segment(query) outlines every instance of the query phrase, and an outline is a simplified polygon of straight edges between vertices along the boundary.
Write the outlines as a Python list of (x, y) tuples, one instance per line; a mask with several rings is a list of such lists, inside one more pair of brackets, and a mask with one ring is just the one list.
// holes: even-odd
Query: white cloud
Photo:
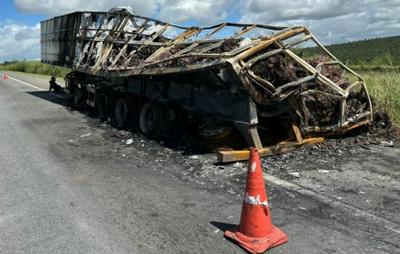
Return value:
[(204, 25), (209, 25), (216, 22), (219, 22), (227, 18), (234, 6), (237, 0), (218, 0), (220, 1), (194, 0), (189, 1), (187, 0), (180, 0), (176, 1), (168, 1), (164, 4), (160, 10), (158, 15), (160, 19), (175, 22), (183, 22), (191, 20), (195, 20)]
[(65, 14), (66, 13), (80, 10), (91, 11), (107, 11), (112, 8), (116, 6), (130, 6), (137, 13), (143, 15), (152, 15), (156, 12), (160, 5), (166, 1), (162, 0), (115, 0), (111, 1), (107, 0), (70, 0), (66, 1), (50, 0), (14, 0), (17, 9), (23, 12), (30, 13), (35, 13), (46, 14), (50, 16)]
[(400, 34), (399, 24), (400, 24), (400, 0), (356, 0), (352, 1), (338, 0), (304, 0), (279, 2), (271, 0), (249, 0), (242, 12), (241, 22), (249, 22), (264, 23), (280, 25), (286, 25), (307, 26), (325, 43), (335, 43), (356, 40), (366, 38), (370, 38), (381, 37)]
[(0, 24), (0, 63), (6, 60), (23, 59), (35, 59), (39, 58), (40, 48), (40, 25), (38, 24), (32, 27), (24, 25), (19, 24), (13, 21), (8, 20), (4, 23)]
[(317, 0), (311, 1), (307, 0), (291, 1), (262, 0), (252, 0), (247, 2), (247, 7), (245, 11), (245, 15), (255, 15), (271, 22), (286, 20), (302, 19), (303, 17), (307, 17), (307, 19), (322, 19), (345, 14), (351, 12), (350, 4), (345, 0), (333, 0), (329, 1)]
[(138, 15), (147, 16), (151, 16), (157, 18), (161, 18), (165, 21), (172, 22), (183, 22), (191, 20), (196, 20), (203, 24), (208, 24), (221, 21), (226, 17), (230, 10), (235, 4), (236, 0), (194, 0), (190, 1), (184, 0), (116, 0), (112, 1), (106, 0), (70, 0), (66, 1), (48, 0), (14, 0), (16, 6), (20, 11), (28, 13), (37, 13), (50, 15), (50, 16), (63, 14), (79, 10), (92, 11), (107, 11), (113, 7), (118, 6), (130, 6)]

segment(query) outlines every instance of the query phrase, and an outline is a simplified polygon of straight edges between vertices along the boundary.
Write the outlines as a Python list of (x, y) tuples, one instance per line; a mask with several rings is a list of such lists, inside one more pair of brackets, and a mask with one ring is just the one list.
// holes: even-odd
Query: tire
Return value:
[(75, 87), (74, 91), (73, 92), (73, 106), (78, 109), (80, 109), (84, 107), (86, 103), (86, 94), (83, 88)]
[(121, 128), (128, 127), (137, 121), (138, 112), (137, 107), (133, 100), (129, 97), (128, 96), (124, 96), (119, 98), (118, 98), (115, 104), (114, 111), (114, 116), (116, 124), (117, 127)]
[(238, 134), (234, 128), (231, 124), (215, 121), (213, 125), (206, 125), (199, 129), (200, 140), (199, 143), (202, 149), (209, 152), (217, 149), (229, 147), (240, 148), (242, 143), (240, 138), (236, 135)]
[(96, 96), (96, 106), (97, 114), (101, 120), (106, 120), (109, 116), (109, 108), (110, 102), (108, 96), (104, 94), (100, 94)]
[(140, 112), (139, 121), (139, 128), (142, 133), (147, 137), (152, 138), (156, 138), (160, 133), (161, 132), (164, 121), (164, 120), (162, 112), (162, 107), (160, 104), (153, 102), (146, 102), (142, 107)]

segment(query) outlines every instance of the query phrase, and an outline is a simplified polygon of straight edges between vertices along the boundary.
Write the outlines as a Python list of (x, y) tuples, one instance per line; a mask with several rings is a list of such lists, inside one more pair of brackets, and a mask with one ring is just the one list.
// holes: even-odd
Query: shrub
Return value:
[(0, 64), (0, 69), (12, 71), (16, 71), (30, 73), (46, 75), (54, 75), (59, 77), (63, 77), (71, 71), (69, 68), (66, 68), (57, 66), (53, 66), (48, 64), (42, 63), (39, 61), (10, 61), (12, 62), (7, 62), (3, 64)]

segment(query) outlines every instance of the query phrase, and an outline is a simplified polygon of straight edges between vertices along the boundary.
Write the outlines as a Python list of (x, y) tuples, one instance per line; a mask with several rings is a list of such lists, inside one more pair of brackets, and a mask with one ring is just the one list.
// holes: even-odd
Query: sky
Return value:
[(40, 59), (40, 21), (55, 16), (78, 10), (95, 11), (106, 11), (116, 6), (130, 6), (139, 15), (152, 17), (165, 21), (185, 25), (209, 25), (225, 21), (279, 25), (308, 26), (318, 38), (325, 44), (331, 44), (364, 39), (400, 35), (400, 0), (297, 0), (293, 1), (273, 0), (116, 0), (112, 1), (106, 0), (0, 0), (0, 62), (17, 59)]

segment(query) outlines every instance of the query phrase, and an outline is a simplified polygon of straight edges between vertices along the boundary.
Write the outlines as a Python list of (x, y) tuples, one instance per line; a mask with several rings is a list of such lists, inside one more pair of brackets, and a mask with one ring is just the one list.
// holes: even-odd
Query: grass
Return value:
[(42, 63), (39, 61), (13, 61), (15, 62), (3, 63), (5, 64), (0, 64), (0, 69), (3, 70), (22, 72), (29, 73), (51, 76), (53, 75), (57, 77), (63, 77), (71, 71), (69, 68), (60, 67)]
[(390, 116), (395, 124), (400, 127), (400, 71), (391, 69), (376, 71), (363, 71), (360, 73), (364, 78), (369, 91), (370, 95), (375, 102), (375, 111), (378, 110), (386, 111)]
[(386, 72), (390, 71), (399, 72), (400, 70), (400, 66), (386, 65), (374, 65), (371, 64), (367, 65), (350, 65), (349, 67), (355, 71), (358, 72)]

